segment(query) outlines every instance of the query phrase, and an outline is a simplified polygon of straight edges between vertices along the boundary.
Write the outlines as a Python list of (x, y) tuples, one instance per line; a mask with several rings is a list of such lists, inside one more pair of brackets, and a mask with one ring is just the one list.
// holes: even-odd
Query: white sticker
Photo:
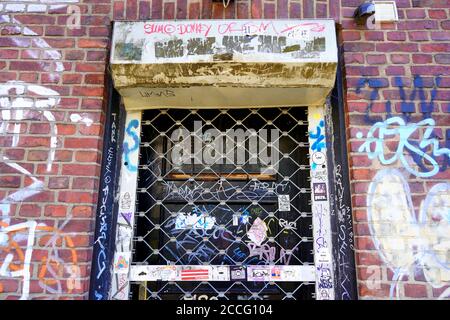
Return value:
[(159, 280), (164, 281), (177, 281), (177, 266), (171, 265), (150, 265), (148, 266), (132, 266), (130, 273), (130, 281), (155, 281)]
[(290, 211), (290, 196), (288, 195), (279, 195), (278, 198), (279, 211)]
[(324, 247), (320, 249), (319, 248), (318, 255), (317, 259), (318, 263), (330, 263), (331, 261), (331, 256), (328, 250), (329, 249)]
[(247, 234), (248, 238), (258, 246), (259, 246), (263, 243), (266, 238), (266, 234), (268, 229), (264, 221), (257, 217), (249, 230)]
[(248, 265), (250, 266), (247, 266), (247, 280), (250, 281), (270, 281), (271, 275), (271, 267), (269, 266), (257, 266), (251, 265), (253, 266)]
[(324, 164), (326, 160), (325, 155), (324, 153), (320, 152), (314, 152), (312, 155), (312, 160), (314, 164), (320, 165)]
[(227, 266), (212, 266), (212, 270), (211, 279), (213, 281), (230, 281), (230, 274), (229, 267)]

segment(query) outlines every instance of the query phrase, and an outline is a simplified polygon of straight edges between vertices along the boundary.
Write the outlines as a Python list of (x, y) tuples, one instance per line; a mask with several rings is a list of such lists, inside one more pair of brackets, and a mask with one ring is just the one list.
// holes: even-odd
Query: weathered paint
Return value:
[(123, 96), (127, 110), (135, 110), (170, 106), (182, 108), (196, 107), (196, 108), (224, 106), (228, 108), (239, 107), (287, 105), (285, 106), (308, 105), (322, 105), (334, 84), (337, 61), (337, 55), (334, 22), (330, 20), (241, 20), (201, 20), (203, 21), (137, 22), (115, 22), (111, 59), (111, 69), (116, 87)]

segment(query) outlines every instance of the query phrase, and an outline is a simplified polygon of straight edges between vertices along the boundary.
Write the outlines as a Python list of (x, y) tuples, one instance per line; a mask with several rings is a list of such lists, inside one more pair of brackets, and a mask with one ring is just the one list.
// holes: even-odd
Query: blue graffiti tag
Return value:
[(139, 125), (139, 121), (136, 119), (132, 119), (129, 123), (126, 129), (126, 133), (133, 139), (134, 145), (130, 148), (128, 142), (124, 142), (123, 146), (124, 152), (124, 160), (125, 164), (129, 171), (134, 172), (138, 171), (137, 170), (137, 165), (131, 163), (130, 158), (130, 153), (137, 151), (139, 148), (139, 141), (140, 141), (139, 137), (134, 130), (133, 132), (132, 129), (136, 129)]
[(315, 151), (321, 151), (323, 147), (324, 149), (325, 147), (325, 143), (324, 138), (325, 140), (324, 134), (322, 134), (322, 128), (324, 128), (324, 124), (325, 126), (324, 120), (321, 120), (316, 128), (316, 133), (314, 133), (310, 131), (309, 134), (311, 138), (312, 139), (316, 139), (313, 143), (311, 147), (312, 150)]
[[(436, 175), (439, 171), (439, 164), (434, 157), (445, 156), (450, 158), (450, 148), (439, 148), (439, 141), (434, 137), (433, 132), (435, 126), (435, 122), (432, 118), (428, 118), (416, 123), (412, 123), (406, 124), (404, 120), (400, 117), (392, 117), (383, 122), (378, 122), (374, 124), (368, 133), (366, 141), (359, 147), (358, 152), (367, 152), (369, 159), (378, 158), (381, 163), (385, 165), (389, 165), (399, 160), (407, 171), (416, 176), (424, 178)], [(404, 155), (404, 150), (419, 157), (424, 161), (431, 165), (432, 169), (424, 168), (427, 170), (418, 171), (410, 165)], [(391, 158), (386, 158), (384, 153), (385, 141), (385, 136), (389, 139), (398, 135), (398, 146)], [(416, 147), (409, 139), (419, 128), (424, 128), (423, 137)], [(357, 138), (360, 139), (364, 136), (362, 133), (358, 131)], [(429, 146), (432, 151), (431, 155), (425, 151)], [(378, 137), (375, 136), (378, 131)]]

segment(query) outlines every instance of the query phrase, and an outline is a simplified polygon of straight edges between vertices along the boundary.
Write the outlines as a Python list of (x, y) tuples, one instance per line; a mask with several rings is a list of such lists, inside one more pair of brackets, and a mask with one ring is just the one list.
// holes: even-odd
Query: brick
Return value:
[(98, 187), (97, 179), (91, 178), (92, 177), (86, 178), (84, 178), (78, 177), (73, 179), (72, 188), (75, 189), (92, 190), (96, 190)]
[(345, 30), (342, 33), (343, 40), (346, 41), (350, 41), (361, 40), (361, 33), (357, 31)]
[(27, 71), (47, 71), (47, 72), (51, 70), (51, 64), (50, 62), (38, 61), (11, 61), (10, 64), (10, 70)]
[(424, 285), (413, 284), (405, 283), (404, 286), (405, 295), (406, 297), (419, 298), (423, 298), (428, 296), (426, 286)]
[(0, 176), (0, 187), (9, 188), (16, 188), (20, 187), (21, 183), (21, 177), (19, 176)]
[(349, 52), (361, 52), (374, 51), (375, 49), (375, 44), (371, 43), (364, 43), (360, 42), (356, 43), (351, 43), (347, 42), (345, 43), (344, 44), (344, 51)]
[(67, 206), (63, 205), (47, 205), (44, 212), (45, 216), (54, 217), (65, 217), (67, 213)]
[(107, 57), (106, 51), (88, 51), (87, 54), (86, 60), (91, 61), (100, 61), (105, 62)]
[(98, 171), (98, 166), (94, 165), (90, 165), (70, 164), (65, 164), (63, 165), (62, 174), (64, 175), (85, 176), (96, 176), (96, 175), (99, 170)]
[(445, 10), (428, 10), (428, 14), (430, 19), (445, 19), (447, 18), (447, 14), (446, 14)]
[[(450, 64), (450, 54), (437, 54), (434, 56), (436, 63), (443, 64)], [(430, 57), (431, 59), (431, 56)]]
[(392, 31), (387, 33), (387, 40), (392, 41), (405, 41), (406, 39), (406, 33), (404, 32), (400, 32)]
[(177, 6), (177, 11), (176, 18), (179, 19), (186, 19), (187, 17), (187, 1), (183, 0), (177, 0), (176, 4)]
[(429, 54), (414, 54), (412, 55), (413, 59), (413, 63), (418, 64), (422, 64), (431, 63), (433, 59), (433, 56)]
[(366, 55), (367, 63), (372, 65), (373, 64), (385, 64), (387, 60), (385, 55)]
[(262, 10), (262, 1), (260, 0), (251, 0), (251, 18), (254, 19), (261, 19), (263, 15)]
[(406, 64), (410, 63), (410, 59), (409, 55), (403, 54), (393, 54), (391, 55), (390, 56), (391, 62), (395, 64)]
[(89, 74), (85, 75), (85, 83), (88, 84), (103, 84), (104, 82), (104, 75), (102, 74)]
[(50, 124), (44, 123), (31, 123), (29, 129), (29, 133), (36, 134), (45, 134), (50, 133)]
[(367, 31), (363, 34), (365, 34), (365, 39), (369, 41), (383, 41), (384, 39), (384, 32), (378, 31)]
[(23, 204), (20, 206), (19, 215), (22, 217), (39, 217), (41, 214), (42, 209), (41, 206), (34, 204)]
[(64, 142), (64, 148), (83, 149), (97, 149), (98, 147), (99, 140), (95, 138), (66, 138)]
[(428, 32), (422, 31), (416, 31), (412, 32), (409, 32), (408, 35), (410, 40), (413, 41), (426, 41), (429, 39), (429, 35)]
[(19, 51), (14, 49), (4, 49), (0, 50), (0, 59), (14, 59), (18, 57), (19, 55)]
[(69, 187), (69, 177), (51, 177), (50, 176), (48, 185), (50, 189), (68, 189)]
[(93, 208), (89, 206), (83, 206), (77, 205), (72, 208), (72, 215), (75, 217), (91, 217), (94, 215)]
[(104, 39), (78, 39), (78, 47), (81, 48), (106, 48), (108, 44), (108, 41)]
[(64, 74), (63, 77), (63, 81), (62, 79), (63, 84), (80, 84), (82, 80), (82, 75), (80, 74)]
[(377, 43), (376, 46), (376, 50), (382, 52), (417, 52), (418, 50), (418, 46), (417, 44), (409, 43), (402, 43), (384, 42), (382, 43)]
[[(80, 192), (72, 190), (70, 191), (61, 191), (59, 192), (58, 201), (62, 202), (71, 203), (92, 203), (94, 199), (94, 194), (90, 192)], [(67, 231), (67, 228), (64, 229)], [(86, 228), (85, 230), (82, 231), (86, 231)]]
[(164, 3), (164, 14), (163, 18), (166, 19), (174, 19), (175, 17), (175, 4), (173, 3)]
[(289, 16), (290, 14), (289, 18), (293, 19), (297, 19), (301, 17), (301, 7), (300, 3), (291, 2), (290, 5), (290, 9)]
[(275, 19), (275, 5), (274, 3), (270, 3), (266, 2), (265, 4), (264, 2), (264, 18), (267, 19)]
[(397, 26), (398, 30), (415, 30), (434, 29), (438, 29), (438, 22), (434, 20), (415, 20), (413, 21), (398, 21)]
[[(366, 284), (360, 283), (358, 284), (359, 296), (362, 297), (376, 297), (385, 298), (389, 297), (390, 291), (390, 286), (387, 284), (380, 284), (380, 288), (369, 288)], [(376, 287), (378, 286), (373, 286)]]
[(83, 162), (97, 162), (99, 159), (99, 155), (97, 152), (91, 151), (78, 151), (75, 153), (75, 157), (76, 161)]
[(438, 32), (431, 32), (431, 40), (436, 41), (450, 41), (450, 32), (440, 31)]
[(79, 86), (75, 86), (72, 90), (72, 94), (75, 96), (91, 96), (89, 97), (95, 96), (99, 96), (99, 97), (103, 96), (103, 87), (97, 87)]

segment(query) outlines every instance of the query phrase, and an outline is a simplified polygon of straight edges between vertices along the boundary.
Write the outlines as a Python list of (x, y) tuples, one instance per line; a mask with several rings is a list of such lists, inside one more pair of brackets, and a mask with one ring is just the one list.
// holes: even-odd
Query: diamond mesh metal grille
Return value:
[[(133, 264), (154, 265), (228, 265), (232, 266), (265, 265), (314, 265), (308, 143), (307, 108), (289, 108), (236, 109), (216, 110), (145, 110), (142, 115), (140, 156), (133, 250)], [(222, 299), (241, 300), (264, 299), (314, 299), (314, 282), (256, 282), (244, 281), (176, 281), (132, 282), (130, 294), (132, 299)], [(192, 136), (192, 145), (186, 147), (193, 157), (181, 163), (173, 160), (180, 154), (173, 133), (177, 129), (186, 129)], [(267, 238), (261, 246), (256, 246), (249, 241), (248, 231), (258, 217), (267, 225)], [(211, 129), (216, 130), (225, 140), (222, 152), (207, 149), (216, 147), (207, 132)], [(198, 217), (199, 227), (179, 228), (180, 215)], [(280, 211), (278, 196), (288, 194), (290, 199), (290, 211)], [(249, 133), (242, 142), (226, 134), (231, 129)], [(260, 159), (262, 144), (268, 149), (263, 151), (274, 159), (270, 164)], [(261, 147), (257, 151), (250, 142), (256, 136), (251, 132), (256, 132)], [(260, 135), (260, 129), (267, 129), (267, 136)], [(206, 152), (213, 156), (208, 159), (202, 158)], [(196, 142), (202, 152), (195, 153)]]

